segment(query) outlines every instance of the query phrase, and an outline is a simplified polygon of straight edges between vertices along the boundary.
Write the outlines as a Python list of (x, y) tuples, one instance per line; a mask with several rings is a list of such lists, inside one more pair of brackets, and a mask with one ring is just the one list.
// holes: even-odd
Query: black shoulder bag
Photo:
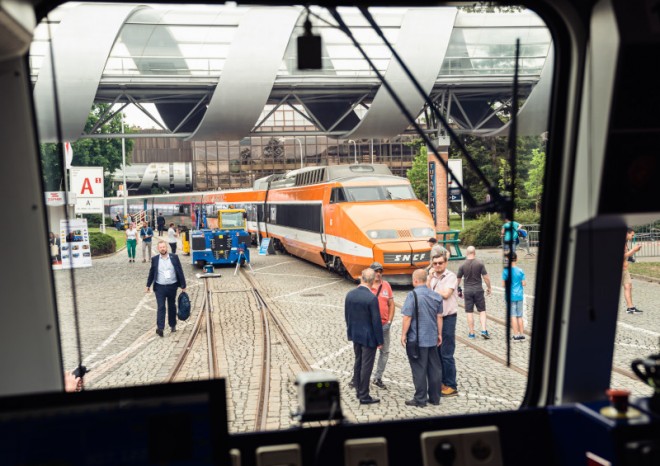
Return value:
[(417, 338), (415, 342), (411, 342), (407, 339), (406, 346), (406, 352), (410, 359), (418, 359), (420, 354), (419, 353), (419, 322), (418, 303), (417, 296), (415, 290), (412, 291), (415, 303), (414, 308), (414, 316), (416, 328), (416, 334)]

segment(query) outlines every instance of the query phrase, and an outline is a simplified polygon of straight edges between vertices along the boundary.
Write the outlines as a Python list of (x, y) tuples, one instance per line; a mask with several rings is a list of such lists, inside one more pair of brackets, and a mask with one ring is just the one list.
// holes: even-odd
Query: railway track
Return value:
[(176, 381), (201, 334), (202, 325), (205, 329), (208, 367), (208, 376), (210, 380), (219, 377), (218, 361), (216, 349), (214, 327), (212, 316), (213, 308), (212, 292), (209, 280), (209, 278), (203, 278), (204, 284), (204, 300), (201, 309), (196, 318), (192, 329), (184, 347), (167, 377), (166, 382), (172, 382)]
[[(456, 341), (480, 353), (494, 361), (507, 367), (506, 359), (501, 357), (493, 352), (463, 337), (456, 335)], [(618, 367), (613, 366), (612, 371), (636, 381), (640, 380), (632, 371)], [(511, 362), (508, 366), (510, 369), (526, 377), (528, 376), (528, 370)], [(503, 319), (487, 314), (488, 321), (489, 320), (503, 326), (507, 325)], [(395, 305), (399, 310), (402, 306), (401, 303), (395, 301)], [(525, 328), (525, 334), (531, 337), (531, 332)], [(459, 303), (460, 308), (464, 309), (464, 304)]]
[(258, 395), (257, 410), (255, 418), (255, 429), (258, 431), (266, 430), (269, 407), (268, 407), (270, 392), (271, 368), (273, 363), (271, 347), (272, 343), (271, 331), (276, 331), (287, 345), (289, 351), (303, 372), (311, 371), (312, 368), (305, 358), (295, 342), (291, 337), (280, 319), (273, 311), (265, 298), (264, 298), (258, 283), (247, 271), (241, 268), (241, 276), (248, 282), (252, 289), (260, 314), (263, 332), (262, 345), (262, 365)]

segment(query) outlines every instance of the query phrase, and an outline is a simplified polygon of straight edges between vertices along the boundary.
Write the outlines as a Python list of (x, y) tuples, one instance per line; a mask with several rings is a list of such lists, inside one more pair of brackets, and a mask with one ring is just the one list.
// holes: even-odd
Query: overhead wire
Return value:
[[(472, 170), (491, 196), (491, 202), (479, 205), (477, 205), (475, 201), (471, 207), (481, 210), (490, 210), (491, 208), (496, 211), (500, 208), (504, 207), (506, 201), (490, 182), (478, 165), (475, 159), (471, 155), (463, 142), (453, 130), (446, 119), (441, 113), (421, 86), (417, 80), (391, 43), (386, 37), (384, 33), (366, 7), (360, 5), (358, 8), (362, 14), (390, 51), (415, 88), (426, 104), (426, 108), (430, 109), (434, 116), (441, 122), (450, 138), (465, 157)], [(468, 199), (472, 198), (468, 191), (458, 182), (448, 166), (443, 163), (446, 169), (463, 193)], [(440, 158), (435, 150), (433, 150), (434, 154)]]

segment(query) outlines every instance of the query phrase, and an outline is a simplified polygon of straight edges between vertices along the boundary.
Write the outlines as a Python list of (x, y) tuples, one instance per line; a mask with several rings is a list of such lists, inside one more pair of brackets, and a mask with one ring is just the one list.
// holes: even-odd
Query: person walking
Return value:
[(373, 384), (382, 389), (387, 389), (387, 386), (383, 383), (382, 378), (389, 357), (390, 335), (390, 329), (394, 318), (395, 308), (392, 289), (389, 283), (382, 278), (383, 274), (383, 266), (378, 262), (373, 262), (370, 267), (375, 273), (375, 278), (371, 290), (378, 299), (379, 309), (383, 332), (383, 343), (382, 348), (378, 351), (379, 355), (375, 370)]
[(50, 250), (51, 264), (57, 265), (61, 264), (61, 256), (60, 247), (61, 245), (59, 237), (53, 232), (49, 232), (49, 246)]
[[(487, 271), (483, 262), (476, 258), (476, 250), (474, 246), (469, 246), (466, 250), (466, 260), (459, 268), (457, 275), (457, 290), (460, 297), (461, 291), (464, 297), (469, 332), (467, 336), (471, 339), (475, 339), (474, 320), (474, 307), (479, 313), (479, 318), (481, 326), (481, 336), (485, 339), (490, 339), (490, 335), (487, 329), (487, 324), (486, 305), (482, 281), (485, 282), (487, 288), (486, 292), (489, 297), (491, 294), (491, 283)], [(463, 291), (460, 287), (462, 278), (465, 277), (464, 287)]]
[(158, 236), (162, 236), (163, 232), (165, 228), (166, 221), (162, 213), (159, 213), (157, 219), (157, 224)]
[[(413, 399), (404, 402), (408, 406), (425, 407), (429, 401), (432, 405), (438, 405), (440, 401), (442, 374), (442, 366), (437, 349), (443, 342), (442, 338), (443, 318), (443, 302), (440, 296), (432, 291), (426, 286), (427, 274), (425, 270), (420, 269), (413, 271), (412, 278), (414, 289), (407, 295), (402, 310), (403, 318), (401, 342), (406, 351), (411, 369), (415, 393)], [(443, 256), (437, 260), (445, 260)]]
[(169, 228), (167, 233), (168, 235), (168, 242), (172, 253), (174, 254), (176, 253), (177, 245), (177, 240), (178, 234), (175, 228), (174, 227), (174, 223), (170, 223)]
[(167, 311), (168, 323), (172, 332), (176, 332), (176, 298), (177, 290), (180, 286), (182, 292), (186, 290), (186, 281), (180, 261), (177, 255), (168, 253), (168, 244), (164, 241), (159, 241), (157, 247), (159, 254), (152, 258), (146, 286), (146, 293), (150, 293), (150, 288), (153, 283), (153, 290), (156, 296), (157, 306), (157, 327), (156, 334), (161, 337), (164, 337), (165, 317), (165, 306), (167, 301)]
[(458, 302), (455, 291), (457, 287), (457, 277), (453, 272), (447, 269), (447, 259), (443, 257), (439, 256), (433, 259), (432, 265), (434, 270), (427, 280), (427, 286), (442, 297), (443, 307), (442, 344), (438, 349), (442, 367), (442, 377), (441, 396), (445, 397), (458, 396), (456, 376), (456, 368), (454, 355), (456, 344), (455, 336), (458, 307)]
[(356, 390), (360, 404), (366, 405), (380, 402), (379, 399), (371, 397), (369, 393), (369, 383), (374, 364), (377, 347), (381, 348), (383, 344), (383, 334), (378, 304), (378, 300), (371, 290), (376, 275), (373, 269), (369, 268), (363, 270), (361, 274), (360, 285), (356, 288), (347, 293), (345, 300), (345, 319), (347, 326), (347, 334), (348, 340), (353, 342), (355, 357), (352, 380), (348, 385)]
[(144, 264), (147, 260), (147, 258), (151, 259), (152, 255), (152, 246), (153, 228), (149, 227), (147, 222), (144, 221), (140, 230), (139, 234), (142, 241), (142, 245), (141, 247), (143, 260), (142, 261)]
[(501, 236), (503, 243), (503, 251), (508, 252), (511, 244), (511, 247), (512, 252), (515, 252), (518, 242), (518, 238), (519, 234), (518, 231), (521, 227), (521, 225), (515, 221), (511, 221), (507, 218), (505, 218), (505, 222), (502, 227), (500, 236)]
[(635, 307), (633, 303), (632, 290), (632, 281), (630, 273), (628, 269), (629, 264), (633, 255), (641, 249), (641, 243), (631, 248), (628, 247), (628, 242), (632, 241), (635, 235), (633, 228), (627, 228), (626, 242), (624, 248), (623, 274), (622, 283), (624, 294), (624, 298), (626, 302), (627, 308), (626, 312), (629, 314), (642, 313), (643, 311)]
[(137, 228), (135, 223), (131, 223), (125, 232), (126, 238), (126, 246), (129, 259), (129, 263), (130, 262), (134, 263), (136, 254), (137, 236)]
[[(505, 293), (505, 302), (511, 301), (510, 314), (513, 335), (512, 340), (519, 341), (525, 340), (523, 316), (524, 288), (526, 285), (526, 278), (523, 270), (516, 266), (517, 258), (517, 253), (511, 252), (509, 259), (511, 262), (511, 288), (509, 293)], [(503, 284), (506, 290), (509, 273), (509, 267), (504, 267), (502, 276)]]

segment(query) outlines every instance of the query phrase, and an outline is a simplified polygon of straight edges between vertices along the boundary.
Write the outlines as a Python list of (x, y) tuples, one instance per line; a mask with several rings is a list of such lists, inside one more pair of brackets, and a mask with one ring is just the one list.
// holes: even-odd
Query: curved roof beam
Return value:
[[(548, 123), (550, 100), (552, 85), (552, 76), (554, 65), (554, 47), (550, 46), (548, 54), (538, 82), (532, 90), (528, 98), (518, 112), (517, 125), (517, 132), (518, 136), (537, 136), (548, 130)], [(497, 130), (489, 133), (477, 134), (482, 137), (488, 137), (508, 135), (510, 125), (510, 121)]]
[[(454, 25), (457, 12), (456, 8), (434, 9), (412, 9), (407, 11), (403, 20), (397, 41), (394, 48), (429, 96), (441, 69)], [(357, 127), (340, 137), (357, 139), (368, 138), (389, 138), (403, 133), (410, 123), (402, 113), (385, 87), (381, 85), (369, 109)], [(392, 57), (384, 78), (393, 88), (411, 114), (418, 115), (424, 105), (424, 99), (419, 94), (396, 59)], [(429, 54), (428, 49), (432, 44), (437, 53)]]
[[(99, 84), (111, 50), (119, 32), (127, 18), (135, 11), (146, 6), (83, 4), (75, 8), (63, 18), (52, 39), (54, 66), (50, 54), (46, 55), (34, 88), (34, 96), (39, 133), (41, 142), (58, 142), (56, 121), (61, 119), (62, 140), (67, 141), (77, 140), (82, 134), (96, 95)], [(58, 96), (58, 109), (55, 108), (54, 89), (53, 81), (55, 77)], [(56, 113), (65, 108), (66, 112)]]
[(268, 100), (290, 39), (302, 9), (293, 7), (282, 8), (251, 8), (241, 20), (233, 40), (219, 80), (202, 121), (189, 140), (239, 140), (248, 135), (258, 120)]

